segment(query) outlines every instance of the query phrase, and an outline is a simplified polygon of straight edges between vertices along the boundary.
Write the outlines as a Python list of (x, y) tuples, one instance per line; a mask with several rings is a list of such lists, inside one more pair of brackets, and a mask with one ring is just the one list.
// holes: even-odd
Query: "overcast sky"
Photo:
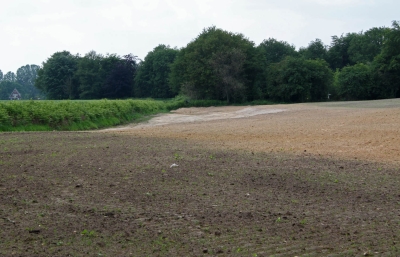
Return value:
[(0, 68), (4, 74), (9, 71), (15, 72), (18, 68), (27, 64), (35, 64), (40, 65), (56, 52), (65, 50), (83, 55), (93, 49), (100, 54), (113, 53), (120, 55), (131, 53), (143, 60), (147, 53), (159, 44), (163, 44), (180, 48), (185, 46), (200, 34), (202, 29), (213, 25), (224, 30), (243, 34), (257, 45), (270, 37), (288, 42), (298, 47), (307, 46), (310, 41), (320, 38), (326, 45), (330, 44), (331, 36), (344, 33), (365, 31), (373, 27), (391, 27), (391, 20), (400, 20), (400, 0), (213, 0), (46, 0), (11, 0), (0, 2)]

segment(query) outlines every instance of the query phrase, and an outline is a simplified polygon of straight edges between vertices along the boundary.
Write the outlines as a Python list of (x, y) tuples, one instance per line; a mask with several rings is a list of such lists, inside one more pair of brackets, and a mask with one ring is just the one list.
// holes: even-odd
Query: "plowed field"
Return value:
[(157, 116), (145, 123), (100, 131), (88, 132), (0, 133), (0, 256), (400, 256), (400, 101), (396, 100), (287, 105), (180, 109), (170, 114)]

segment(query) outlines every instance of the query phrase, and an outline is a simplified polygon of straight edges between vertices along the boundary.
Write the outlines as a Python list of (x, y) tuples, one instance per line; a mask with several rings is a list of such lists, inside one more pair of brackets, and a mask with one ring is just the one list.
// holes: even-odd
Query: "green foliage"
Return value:
[(105, 100), (83, 101), (31, 101), (16, 101), (0, 102), (0, 131), (17, 130), (26, 128), (32, 125), (36, 125), (40, 128), (46, 127), (50, 130), (75, 130), (94, 129), (121, 124), (138, 118), (142, 115), (160, 112), (167, 109), (165, 102), (150, 100)]
[(361, 32), (355, 35), (353, 39), (351, 40), (350, 45), (348, 49), (349, 58), (352, 63), (363, 63), (367, 64), (372, 62), (377, 55), (381, 53), (384, 43), (384, 41), (390, 31), (389, 28), (382, 27), (380, 28), (373, 28), (365, 32)]
[[(245, 59), (243, 66), (243, 73), (234, 78), (243, 84), (246, 90), (251, 89), (255, 78), (254, 72), (258, 67), (254, 64), (257, 57), (256, 51), (254, 47), (254, 43), (250, 41), (241, 34), (237, 34), (218, 29), (215, 27), (210, 27), (203, 30), (201, 34), (184, 48), (180, 50), (171, 68), (170, 80), (172, 91), (176, 93), (182, 92), (194, 99), (211, 99), (220, 100), (227, 99), (226, 92), (224, 92), (224, 87), (219, 86), (223, 83), (224, 77), (218, 70), (215, 65), (216, 55), (226, 55), (236, 49), (245, 55)], [(235, 94), (233, 101), (239, 101), (247, 95), (239, 94)]]
[(295, 46), (288, 43), (284, 41), (277, 41), (277, 40), (273, 38), (269, 38), (268, 40), (264, 40), (258, 47), (261, 51), (265, 61), (266, 65), (267, 66), (273, 63), (277, 63), (283, 60), (285, 57), (290, 56), (297, 56), (298, 54), (296, 51)]
[(110, 67), (104, 64), (108, 61), (104, 59), (108, 58), (116, 61), (118, 59), (113, 56), (109, 56), (105, 57), (99, 54), (94, 51), (90, 51), (83, 57), (79, 59), (78, 65), (78, 69), (76, 75), (79, 81), (79, 99), (97, 99), (101, 97), (101, 90), (103, 82), (109, 71)]
[(34, 85), (37, 77), (37, 73), (40, 67), (37, 65), (26, 65), (21, 67), (17, 70), (16, 77), (17, 83), (18, 83), (23, 87), (22, 91), (17, 90), (22, 94), (21, 91), (25, 92), (22, 96), (24, 100), (25, 99), (39, 99), (44, 97), (44, 96), (41, 91), (37, 89)]
[(306, 59), (322, 59), (326, 60), (327, 56), (327, 52), (328, 52), (327, 48), (320, 39), (316, 39), (315, 41), (311, 41), (308, 46), (307, 48), (300, 48), (299, 53)]
[(348, 66), (342, 69), (338, 76), (337, 80), (338, 86), (338, 93), (340, 97), (345, 100), (365, 100), (370, 98), (369, 90), (372, 86), (371, 71), (369, 66), (361, 63), (352, 66)]
[(8, 72), (4, 75), (2, 80), (5, 81), (13, 82), (17, 82), (17, 78), (15, 74), (14, 73), (10, 71), (11, 72)]
[(243, 77), (243, 68), (245, 60), (245, 54), (239, 49), (234, 48), (223, 52), (214, 53), (210, 61), (211, 66), (216, 74), (222, 81), (217, 85), (217, 90), (222, 92), (222, 97), (226, 99), (229, 104), (231, 97), (238, 99), (240, 98), (240, 94), (243, 95), (244, 91), (244, 85), (242, 81)]
[(119, 60), (116, 63), (112, 68), (105, 81), (102, 89), (102, 97), (114, 99), (121, 99), (130, 97), (132, 94), (135, 74), (138, 67), (138, 61), (137, 56), (131, 55), (133, 54), (129, 54), (124, 56)]
[[(35, 100), (23, 101), (0, 101), (0, 131), (35, 131), (58, 130), (68, 130), (72, 131), (81, 130), (96, 129), (118, 125), (139, 119), (146, 115), (169, 111), (183, 107), (200, 107), (219, 106), (226, 105), (226, 101), (210, 100), (188, 100), (182, 96), (178, 96), (173, 99), (165, 101), (147, 100), (85, 100), (39, 101)], [(257, 101), (246, 104), (270, 104), (270, 102), (264, 101)]]
[(17, 75), (12, 72), (8, 72), (3, 78), (3, 74), (0, 70), (0, 100), (9, 100), (10, 95), (15, 88), (21, 95), (22, 99), (34, 99), (43, 98), (43, 95), (40, 90), (37, 89), (34, 85), (37, 75), (37, 71), (40, 67), (36, 65), (26, 65), (21, 67), (17, 71)]
[(400, 26), (398, 21), (392, 21), (392, 28), (387, 35), (387, 39), (384, 43), (381, 53), (375, 58), (374, 63), (377, 75), (380, 77), (380, 81), (383, 85), (382, 86), (390, 91), (390, 97), (400, 97)]
[(268, 91), (269, 97), (275, 100), (287, 102), (321, 101), (327, 99), (327, 97), (333, 81), (333, 74), (324, 60), (306, 60), (302, 58), (286, 57), (283, 61), (271, 65), (268, 71)]
[(50, 57), (47, 61), (43, 63), (43, 67), (38, 70), (38, 76), (35, 82), (35, 86), (43, 91), (46, 95), (48, 99), (76, 99), (78, 96), (77, 77), (76, 79), (75, 73), (77, 69), (78, 57), (73, 55), (67, 51), (57, 52)]
[[(0, 73), (0, 99), (7, 99), (13, 89), (17, 88), (25, 100), (43, 98), (41, 92), (49, 99), (125, 99), (131, 97), (148, 97), (164, 99), (182, 95), (167, 103), (166, 109), (185, 106), (201, 106), (218, 105), (222, 103), (242, 103), (248, 101), (275, 101), (294, 102), (326, 100), (329, 94), (332, 99), (375, 99), (400, 96), (400, 24), (393, 20), (392, 28), (376, 27), (364, 32), (333, 36), (331, 44), (327, 46), (318, 38), (297, 51), (294, 45), (271, 38), (265, 40), (258, 46), (241, 34), (225, 31), (214, 26), (205, 29), (193, 40), (180, 50), (163, 45), (159, 45), (150, 51), (143, 62), (131, 54), (122, 57), (115, 54), (101, 55), (92, 50), (84, 56), (74, 55), (66, 51), (54, 53), (40, 68), (36, 65), (23, 66), (16, 72)], [(332, 70), (330, 72), (326, 62)], [(336, 71), (334, 77), (332, 71)]]
[(137, 57), (130, 54), (121, 57), (114, 54), (105, 56), (99, 55), (94, 51), (89, 52), (83, 58), (78, 55), (74, 56), (66, 51), (54, 53), (47, 61), (43, 63), (43, 67), (38, 70), (38, 77), (35, 82), (35, 86), (46, 94), (47, 98), (52, 100), (69, 99), (92, 99), (107, 98), (116, 99), (127, 98), (132, 96), (133, 81), (137, 67)]
[(347, 33), (345, 36), (341, 35), (340, 37), (336, 36), (332, 36), (332, 41), (329, 49), (327, 55), (327, 61), (332, 69), (335, 70), (338, 68), (341, 69), (346, 66), (348, 65), (352, 65), (355, 63), (350, 60), (349, 52), (350, 44), (353, 38), (357, 37), (357, 33)]
[(95, 237), (96, 233), (96, 232), (92, 230), (90, 231), (89, 231), (85, 229), (81, 232), (82, 237), (83, 236), (90, 237)]
[(21, 95), (23, 99), (26, 99), (26, 97), (28, 94), (25, 87), (24, 87), (20, 84), (16, 82), (9, 81), (3, 80), (4, 81), (0, 81), (0, 100), (9, 100), (9, 98), (11, 94), (14, 89), (17, 89), (18, 91)]
[(135, 97), (169, 98), (173, 97), (175, 94), (171, 90), (168, 79), (171, 70), (170, 67), (179, 51), (179, 50), (171, 48), (168, 46), (163, 45), (159, 45), (153, 49), (153, 51), (149, 52), (142, 63), (140, 65), (137, 74), (135, 78), (135, 82), (134, 93)]

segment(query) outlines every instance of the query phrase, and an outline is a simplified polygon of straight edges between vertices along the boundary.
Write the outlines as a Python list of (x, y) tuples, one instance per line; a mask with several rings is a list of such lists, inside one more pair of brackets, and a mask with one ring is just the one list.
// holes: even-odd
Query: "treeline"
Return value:
[(296, 50), (294, 45), (271, 38), (265, 40), (257, 46), (242, 34), (234, 33), (211, 27), (205, 29), (185, 47), (178, 49), (163, 45), (156, 46), (142, 61), (130, 54), (122, 57), (114, 54), (104, 56), (93, 51), (83, 56), (73, 55), (67, 51), (54, 53), (38, 71), (38, 76), (35, 86), (46, 94), (48, 99), (91, 99), (108, 98), (115, 99), (135, 97), (170, 98), (180, 94), (192, 99), (223, 100), (229, 102), (239, 102), (261, 100), (289, 102), (324, 101), (328, 99), (345, 100), (363, 100), (400, 97), (400, 25), (394, 20), (391, 28), (377, 27), (364, 32), (333, 36), (330, 45), (326, 45), (319, 39), (310, 42), (308, 46)]
[(0, 100), (9, 100), (9, 97), (15, 88), (21, 93), (22, 99), (40, 99), (45, 97), (41, 91), (35, 87), (35, 82), (37, 75), (37, 71), (41, 68), (37, 65), (26, 65), (19, 68), (16, 73), (10, 71), (5, 74), (0, 70)]

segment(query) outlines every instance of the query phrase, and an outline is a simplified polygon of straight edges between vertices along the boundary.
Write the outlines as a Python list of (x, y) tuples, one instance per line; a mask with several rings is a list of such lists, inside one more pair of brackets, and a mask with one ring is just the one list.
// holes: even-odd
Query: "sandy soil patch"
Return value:
[(258, 152), (285, 152), (297, 154), (308, 154), (328, 156), (346, 159), (359, 159), (383, 162), (400, 163), (400, 99), (391, 100), (305, 104), (233, 107), (183, 108), (171, 113), (157, 116), (147, 122), (104, 131), (113, 132), (151, 137), (185, 139), (203, 143), (216, 148), (242, 149)]

